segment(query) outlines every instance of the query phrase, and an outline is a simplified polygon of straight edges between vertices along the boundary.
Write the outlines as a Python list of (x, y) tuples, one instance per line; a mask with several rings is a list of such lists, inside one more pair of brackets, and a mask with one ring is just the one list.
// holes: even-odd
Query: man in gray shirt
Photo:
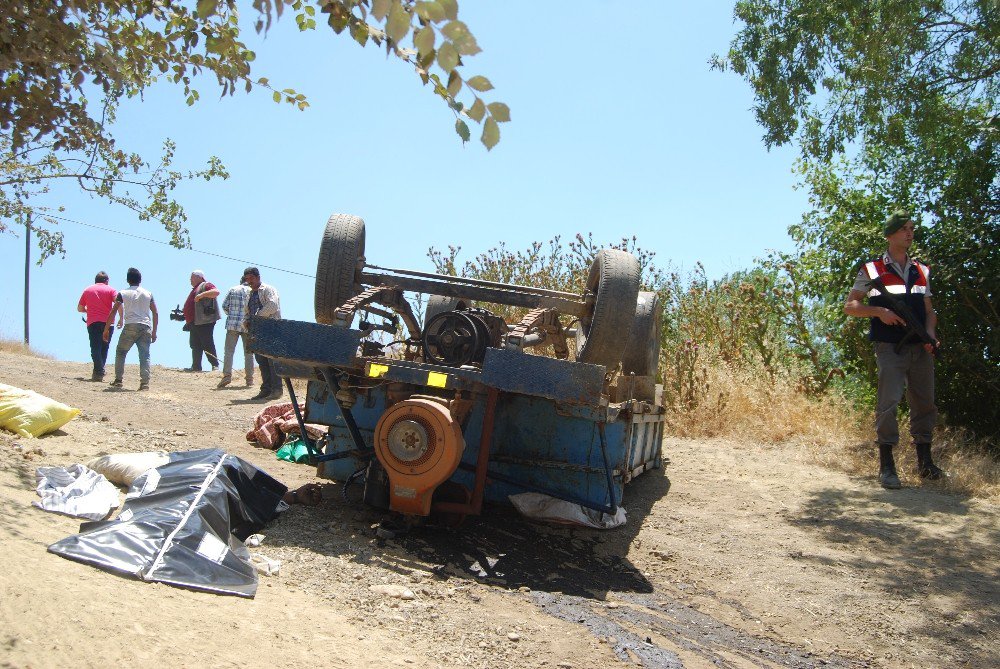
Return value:
[[(882, 255), (862, 264), (844, 306), (846, 315), (870, 319), (869, 337), (874, 346), (878, 371), (878, 381), (875, 424), (880, 459), (879, 480), (883, 488), (896, 489), (901, 487), (893, 456), (893, 449), (899, 441), (897, 409), (905, 390), (910, 414), (910, 432), (917, 455), (917, 472), (920, 477), (932, 480), (940, 479), (945, 473), (932, 461), (931, 440), (937, 416), (934, 394), (934, 346), (919, 339), (908, 340), (904, 319), (891, 308), (896, 300), (905, 304), (932, 340), (936, 341), (937, 316), (931, 301), (930, 271), (927, 265), (910, 257), (909, 250), (914, 240), (914, 224), (908, 211), (900, 210), (891, 214), (883, 226), (888, 248)], [(870, 281), (879, 279), (885, 290), (872, 288)]]

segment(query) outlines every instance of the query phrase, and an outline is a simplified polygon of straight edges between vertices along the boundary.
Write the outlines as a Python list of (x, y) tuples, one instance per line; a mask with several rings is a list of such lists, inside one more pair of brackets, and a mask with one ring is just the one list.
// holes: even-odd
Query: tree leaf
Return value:
[(459, 55), (454, 46), (449, 42), (445, 42), (438, 50), (437, 60), (439, 65), (444, 71), (449, 73), (457, 67), (459, 60)]
[(481, 51), (476, 42), (474, 37), (464, 22), (455, 20), (448, 23), (442, 29), (442, 34), (454, 43), (459, 53), (463, 55), (472, 55)]
[(281, 102), (282, 97), (280, 92), (276, 91), (275, 90), (272, 96), (274, 102), (279, 103)]
[(379, 21), (383, 21), (388, 14), (393, 3), (393, 0), (373, 0), (371, 7), (371, 15)]
[(350, 23), (350, 34), (361, 46), (365, 46), (369, 36), (368, 24), (362, 21), (358, 21)]
[(435, 49), (432, 49), (425, 53), (418, 53), (417, 62), (420, 68), (427, 72), (435, 62), (437, 53)]
[(484, 92), (493, 89), (491, 82), (485, 76), (477, 75), (467, 80), (466, 84), (472, 89), (480, 92)]
[(487, 106), (489, 110), (491, 118), (495, 119), (498, 122), (510, 122), (510, 113), (509, 108), (505, 103), (499, 102), (493, 102)]
[(468, 116), (478, 123), (482, 121), (486, 111), (486, 108), (483, 100), (477, 97), (473, 105), (466, 110)]
[(426, 21), (436, 23), (446, 19), (446, 14), (440, 3), (436, 1), (426, 1), (422, 2), (417, 2), (415, 8), (418, 16)]
[(449, 94), (453, 99), (461, 90), (463, 82), (461, 76), (454, 69), (449, 76), (447, 88)]
[(467, 27), (462, 21), (452, 20), (443, 27), (441, 28), (441, 32), (448, 38), (453, 41), (456, 41), (465, 35), (469, 35), (469, 31)]
[(457, 133), (461, 138), (464, 143), (469, 141), (471, 136), (469, 127), (462, 119), (456, 119), (455, 129)]
[(495, 120), (491, 117), (486, 119), (481, 137), (482, 144), (490, 151), (500, 140), (500, 132), (499, 127)]
[(411, 26), (411, 20), (410, 15), (399, 0), (395, 0), (389, 12), (388, 19), (386, 23), (386, 32), (389, 38), (398, 44), (408, 33)]
[(437, 4), (440, 5), (446, 18), (450, 20), (456, 20), (458, 13), (458, 5), (457, 0), (438, 0)]
[(430, 26), (426, 26), (414, 34), (414, 45), (417, 49), (419, 54), (423, 56), (433, 51), (435, 43), (435, 36), (434, 29)]
[(212, 16), (216, 13), (218, 2), (219, 0), (198, 0), (197, 5), (197, 13), (200, 18), (207, 18)]

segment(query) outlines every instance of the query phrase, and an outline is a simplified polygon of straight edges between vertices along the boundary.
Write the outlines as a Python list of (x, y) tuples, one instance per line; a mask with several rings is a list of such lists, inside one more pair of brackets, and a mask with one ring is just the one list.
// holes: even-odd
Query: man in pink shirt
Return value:
[(84, 290), (78, 303), (77, 311), (85, 314), (93, 364), (91, 381), (103, 381), (105, 374), (105, 366), (110, 343), (103, 340), (103, 332), (117, 294), (116, 290), (109, 286), (109, 275), (101, 270), (95, 277), (95, 283)]

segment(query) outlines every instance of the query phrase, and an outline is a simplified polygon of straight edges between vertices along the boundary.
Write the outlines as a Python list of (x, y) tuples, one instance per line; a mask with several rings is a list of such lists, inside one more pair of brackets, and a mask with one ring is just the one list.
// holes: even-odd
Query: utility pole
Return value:
[(25, 238), (26, 242), (25, 251), (24, 282), (24, 341), (26, 347), (30, 344), (29, 329), (29, 292), (30, 270), (31, 221), (31, 216), (29, 212), (26, 217), (26, 231)]

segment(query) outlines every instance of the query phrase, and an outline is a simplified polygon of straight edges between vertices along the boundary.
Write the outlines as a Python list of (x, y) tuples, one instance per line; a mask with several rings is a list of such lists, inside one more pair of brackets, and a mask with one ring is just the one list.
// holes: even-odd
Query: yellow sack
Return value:
[(80, 413), (80, 409), (73, 408), (30, 390), (25, 390), (0, 383), (0, 428), (6, 429), (15, 433), (22, 437), (37, 437), (56, 430), (64, 425)]

